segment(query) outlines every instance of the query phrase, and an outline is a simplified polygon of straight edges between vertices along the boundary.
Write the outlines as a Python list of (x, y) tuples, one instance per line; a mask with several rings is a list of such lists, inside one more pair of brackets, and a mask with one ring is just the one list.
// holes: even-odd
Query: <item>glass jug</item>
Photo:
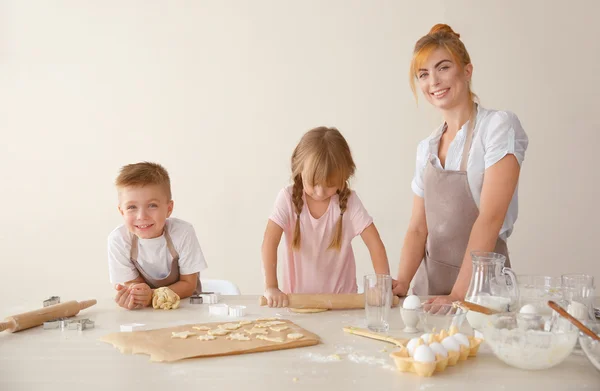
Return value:
[[(516, 274), (509, 268), (504, 266), (506, 259), (504, 255), (491, 252), (472, 251), (471, 255), (473, 266), (471, 281), (465, 299), (466, 301), (481, 305), (502, 312), (509, 312), (514, 310), (518, 302), (519, 295)], [(478, 312), (469, 311), (466, 316), (469, 323), (473, 329), (480, 330), (487, 320), (487, 316)]]

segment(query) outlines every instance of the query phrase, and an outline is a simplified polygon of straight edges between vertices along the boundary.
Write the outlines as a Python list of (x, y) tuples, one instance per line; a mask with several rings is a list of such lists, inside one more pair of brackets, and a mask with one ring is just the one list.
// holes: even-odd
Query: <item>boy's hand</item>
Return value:
[(115, 302), (121, 307), (127, 309), (132, 309), (136, 308), (136, 304), (134, 302), (134, 297), (131, 295), (130, 288), (121, 284), (116, 284), (115, 287), (117, 293), (115, 297)]
[(133, 301), (137, 308), (142, 308), (147, 307), (151, 305), (152, 301), (153, 290), (145, 283), (137, 283), (139, 284), (134, 284), (129, 287), (131, 293), (129, 295), (133, 297)]
[(399, 280), (392, 280), (392, 290), (394, 295), (397, 296), (402, 297), (406, 296), (409, 288), (409, 284), (404, 283)]
[(264, 293), (264, 297), (267, 299), (267, 303), (269, 307), (288, 307), (288, 300), (287, 295), (283, 293), (280, 289), (276, 288), (267, 288)]

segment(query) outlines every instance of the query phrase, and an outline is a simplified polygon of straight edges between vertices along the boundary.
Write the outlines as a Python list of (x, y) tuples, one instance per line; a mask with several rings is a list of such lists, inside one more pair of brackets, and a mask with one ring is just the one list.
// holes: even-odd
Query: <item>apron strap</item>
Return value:
[(476, 120), (477, 112), (477, 104), (474, 104), (473, 112), (472, 113), (467, 130), (466, 138), (463, 150), (460, 167), (460, 171), (466, 171), (467, 168), (468, 158), (472, 142), (473, 134)]
[(170, 253), (173, 259), (179, 259), (179, 255), (175, 249), (175, 248), (169, 233), (168, 232), (166, 225), (165, 224), (164, 233), (165, 237), (167, 246)]
[(137, 262), (138, 254), (138, 237), (134, 234), (132, 234), (131, 246), (130, 257), (131, 260)]

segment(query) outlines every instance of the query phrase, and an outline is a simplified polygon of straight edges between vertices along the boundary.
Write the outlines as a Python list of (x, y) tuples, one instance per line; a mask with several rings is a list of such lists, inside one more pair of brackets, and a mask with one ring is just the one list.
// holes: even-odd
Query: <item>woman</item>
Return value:
[(425, 98), (442, 113), (444, 123), (418, 146), (416, 170), (412, 185), (414, 197), (412, 214), (402, 250), (397, 283), (393, 293), (401, 296), (406, 295), (414, 276), (413, 294), (441, 296), (429, 301), (444, 303), (465, 298), (472, 275), (471, 250), (492, 251), (506, 255), (509, 267), (507, 241), (517, 217), (517, 187), (520, 170), (529, 141), (518, 119), (513, 113), (486, 109), (476, 103), (476, 98), (470, 87), (473, 68), (467, 51), (459, 36), (448, 25), (438, 24), (416, 43), (410, 70), (411, 86), (416, 97), (416, 84), (420, 88)]

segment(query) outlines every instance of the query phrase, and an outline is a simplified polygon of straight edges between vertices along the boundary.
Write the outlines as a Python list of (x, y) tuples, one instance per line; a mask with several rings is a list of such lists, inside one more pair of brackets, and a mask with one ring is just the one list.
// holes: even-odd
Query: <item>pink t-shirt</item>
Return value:
[(295, 209), (292, 200), (292, 186), (290, 185), (279, 192), (272, 215), (269, 218), (284, 230), (284, 238), (287, 250), (283, 263), (283, 278), (280, 284), (280, 289), (285, 293), (357, 293), (355, 260), (351, 242), (353, 238), (361, 234), (373, 221), (355, 192), (351, 192), (343, 218), (342, 246), (340, 251), (328, 248), (334, 234), (337, 222), (340, 218), (339, 195), (332, 196), (327, 210), (319, 219), (315, 219), (310, 213), (306, 204), (306, 195), (303, 194), (304, 206), (300, 215), (301, 247), (299, 251), (293, 251), (291, 247), (296, 220)]

